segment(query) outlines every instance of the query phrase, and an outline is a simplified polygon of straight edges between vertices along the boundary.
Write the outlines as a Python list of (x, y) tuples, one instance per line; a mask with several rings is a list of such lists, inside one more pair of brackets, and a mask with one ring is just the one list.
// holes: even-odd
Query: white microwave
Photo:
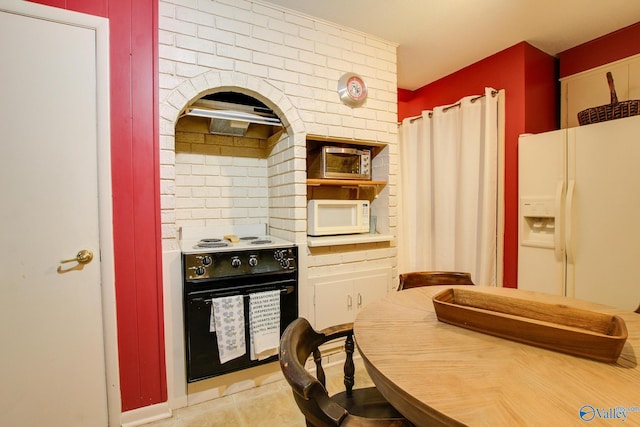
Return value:
[(307, 235), (314, 236), (352, 234), (369, 232), (370, 204), (368, 200), (330, 200), (317, 199), (308, 201)]

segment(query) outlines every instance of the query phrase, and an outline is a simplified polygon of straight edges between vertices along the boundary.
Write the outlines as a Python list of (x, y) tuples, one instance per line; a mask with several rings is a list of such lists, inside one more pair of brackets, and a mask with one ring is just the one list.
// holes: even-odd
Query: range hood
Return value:
[(184, 115), (210, 118), (209, 132), (213, 134), (236, 136), (244, 136), (250, 125), (255, 125), (283, 127), (281, 120), (268, 107), (252, 97), (232, 92), (223, 92), (210, 95), (196, 101), (187, 108)]

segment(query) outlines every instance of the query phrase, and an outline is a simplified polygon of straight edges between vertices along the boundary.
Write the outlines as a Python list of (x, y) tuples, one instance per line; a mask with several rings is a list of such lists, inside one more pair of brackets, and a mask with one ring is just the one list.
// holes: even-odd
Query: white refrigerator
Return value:
[(519, 181), (519, 217), (518, 288), (569, 296), (634, 311), (640, 304), (640, 115), (639, 116), (534, 135), (520, 135), (518, 148)]

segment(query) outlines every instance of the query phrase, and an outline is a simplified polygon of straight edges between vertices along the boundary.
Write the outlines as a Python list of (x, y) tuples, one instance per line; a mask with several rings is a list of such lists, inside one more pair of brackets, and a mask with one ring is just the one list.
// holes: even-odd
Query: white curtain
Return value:
[(498, 92), (487, 87), (484, 95), (469, 96), (452, 105), (437, 107), (432, 111), (424, 111), (420, 117), (404, 120), (400, 128), (399, 161), (399, 186), (398, 261), (399, 273), (414, 271), (445, 270), (470, 272), (475, 284), (492, 286), (496, 284), (496, 268), (498, 169)]

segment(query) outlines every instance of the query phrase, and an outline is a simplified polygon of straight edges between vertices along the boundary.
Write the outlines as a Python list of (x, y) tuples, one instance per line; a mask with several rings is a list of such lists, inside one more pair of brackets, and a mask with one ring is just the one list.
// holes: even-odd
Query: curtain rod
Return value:
[[(444, 108), (443, 107), (443, 112), (447, 112), (449, 110), (456, 107), (460, 107), (461, 104), (462, 103), (458, 102), (456, 103), (448, 106)], [(477, 96), (471, 99), (471, 103), (473, 103), (477, 100), (482, 98), (486, 96), (485, 94)], [(414, 121), (422, 118), (422, 116), (418, 116), (413, 118), (409, 120), (409, 123), (413, 123)], [(499, 93), (499, 90), (492, 90), (491, 92), (491, 96), (494, 97)], [(433, 114), (433, 112), (429, 112), (428, 116), (431, 118)]]

